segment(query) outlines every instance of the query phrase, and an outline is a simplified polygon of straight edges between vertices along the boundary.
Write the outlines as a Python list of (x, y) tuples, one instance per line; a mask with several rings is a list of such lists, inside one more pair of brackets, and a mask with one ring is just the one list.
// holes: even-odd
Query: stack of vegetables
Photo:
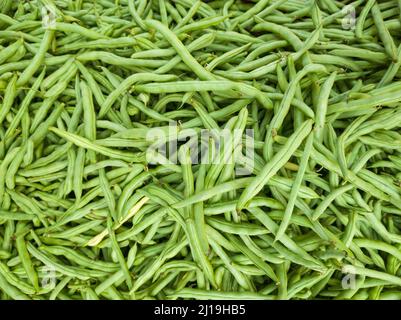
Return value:
[[(400, 1), (273, 0), (246, 1), (144, 0), (0, 0), (0, 299), (401, 299), (401, 62)], [(214, 139), (224, 132), (230, 133), (222, 148)], [(175, 145), (177, 149), (163, 154), (157, 150)], [(204, 131), (213, 133), (206, 139), (200, 139)], [(253, 152), (246, 152), (250, 142)], [(206, 157), (198, 156), (206, 149)]]

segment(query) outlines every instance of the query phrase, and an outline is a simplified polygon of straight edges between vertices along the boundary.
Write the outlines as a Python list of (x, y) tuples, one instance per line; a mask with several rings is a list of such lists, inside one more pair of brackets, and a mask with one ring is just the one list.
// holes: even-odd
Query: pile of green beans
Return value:
[[(393, 0), (202, 0), (0, 0), (0, 299), (66, 300), (88, 299), (401, 299), (401, 1)], [(178, 150), (172, 155), (180, 161), (151, 162), (146, 154), (155, 142), (147, 137), (154, 130), (166, 132), (177, 122)], [(215, 161), (194, 162), (194, 139), (205, 130), (220, 132), (240, 132), (227, 142), (229, 149), (214, 151), (209, 138), (210, 155)], [(252, 138), (254, 147), (252, 157), (243, 151), (246, 140)], [(238, 174), (238, 165), (249, 169), (246, 174)], [(238, 163), (227, 161), (240, 153)], [(175, 135), (166, 138), (170, 145)]]

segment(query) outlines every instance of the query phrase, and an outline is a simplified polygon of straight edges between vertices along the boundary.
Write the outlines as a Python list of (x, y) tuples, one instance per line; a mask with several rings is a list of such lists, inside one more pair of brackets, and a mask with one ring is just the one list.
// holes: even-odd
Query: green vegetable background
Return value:
[[(397, 0), (202, 0), (0, 0), (0, 299), (66, 300), (87, 299), (141, 300), (146, 299), (401, 299), (401, 1)], [(224, 135), (223, 143), (215, 142)]]

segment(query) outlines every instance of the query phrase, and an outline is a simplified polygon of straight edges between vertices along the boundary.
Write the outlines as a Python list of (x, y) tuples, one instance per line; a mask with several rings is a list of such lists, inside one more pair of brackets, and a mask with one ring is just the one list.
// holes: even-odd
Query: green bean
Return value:
[(276, 274), (275, 274), (273, 269), (260, 258), (256, 255), (239, 241), (235, 236), (231, 235), (227, 235), (228, 240), (233, 243), (234, 247), (235, 247), (239, 250), (247, 257), (259, 268), (263, 271), (264, 271), (267, 276), (274, 281), (278, 281)]
[[(214, 25), (218, 25), (228, 18), (225, 16), (219, 16), (215, 17), (207, 17), (196, 22), (191, 23), (179, 28), (174, 29), (174, 33), (178, 34), (190, 32), (191, 31), (205, 29), (210, 27)], [(185, 23), (184, 18), (179, 24)]]
[(170, 75), (163, 75), (157, 76), (151, 73), (138, 73), (140, 74), (135, 74), (129, 77), (122, 82), (107, 98), (102, 105), (100, 110), (99, 117), (103, 117), (103, 115), (107, 113), (110, 108), (119, 95), (126, 91), (138, 81), (148, 81), (152, 80), (161, 81), (168, 81), (174, 79), (175, 77), (174, 75), (168, 76)]
[(77, 135), (53, 127), (49, 129), (61, 137), (75, 144), (79, 147), (88, 149), (113, 158), (118, 159), (124, 160), (129, 162), (133, 162), (142, 161), (143, 156), (138, 156), (130, 153), (112, 149), (97, 145), (86, 139)]
[[(135, 282), (130, 294), (132, 294), (144, 283), (153, 276), (153, 275), (157, 270), (163, 263), (163, 261), (169, 257), (173, 257), (181, 250), (182, 246), (186, 244), (185, 242), (177, 245), (175, 242), (175, 237), (174, 232), (173, 234), (160, 256), (156, 258), (151, 267), (146, 270)], [(172, 247), (174, 243), (175, 247)], [(175, 230), (180, 230), (176, 228)]]
[(314, 275), (310, 275), (309, 277), (305, 277), (301, 280), (296, 283), (289, 288), (288, 289), (288, 298), (290, 299), (303, 289), (311, 287), (317, 283), (321, 280), (325, 278), (328, 272), (316, 276)]
[(246, 206), (250, 199), (258, 193), (264, 186), (268, 181), (292, 155), (295, 150), (297, 149), (311, 129), (312, 122), (308, 120), (300, 127), (294, 133), (288, 140), (286, 144), (279, 152), (275, 154), (271, 161), (264, 167), (260, 173), (256, 178), (252, 179), (251, 183), (245, 189), (238, 200), (237, 206), (237, 210), (240, 210)]
[(219, 300), (223, 299), (234, 300), (238, 299), (243, 300), (272, 300), (275, 298), (272, 296), (264, 295), (247, 291), (241, 292), (226, 292), (228, 291), (223, 292), (207, 290), (196, 289), (190, 288), (185, 288), (175, 292), (171, 292), (170, 297), (173, 298), (183, 298), (202, 299), (206, 299)]
[(356, 274), (373, 278), (388, 281), (394, 285), (400, 285), (401, 282), (399, 278), (395, 276), (390, 275), (383, 272), (373, 270), (357, 266), (347, 265), (343, 267), (343, 269), (346, 273), (349, 269), (352, 273)]
[(206, 66), (206, 70), (211, 71), (220, 64), (222, 64), (228, 61), (234, 57), (240, 54), (244, 51), (248, 50), (250, 46), (250, 44), (248, 44), (243, 46), (242, 46), (229, 51), (219, 57), (216, 58)]
[(7, 282), (7, 281), (1, 273), (0, 274), (0, 287), (2, 291), (3, 291), (13, 299), (18, 300), (31, 300), (28, 295), (25, 294), (15, 287)]
[(129, 8), (129, 10), (133, 18), (136, 23), (140, 28), (145, 30), (146, 28), (144, 23), (142, 19), (138, 13), (135, 7), (134, 1), (132, 0), (128, 0)]
[(166, 26), (159, 22), (155, 20), (148, 20), (143, 22), (149, 27), (153, 28), (161, 32), (166, 39), (173, 47), (181, 57), (184, 63), (194, 71), (201, 79), (206, 80), (212, 80), (215, 78), (207, 71), (194, 59), (186, 48), (176, 36), (174, 33), (169, 30)]
[(297, 76), (292, 80), (285, 93), (285, 95), (280, 105), (279, 110), (274, 116), (269, 126), (269, 130), (267, 131), (266, 136), (264, 150), (264, 155), (265, 159), (270, 158), (271, 148), (271, 140), (273, 132), (275, 132), (280, 129), (283, 121), (289, 110), (290, 102), (293, 98), (295, 94), (297, 84), (307, 73), (312, 72), (320, 72), (326, 69), (321, 65), (309, 64), (297, 74)]
[(0, 275), (0, 299), (68, 300), (87, 299), (139, 300), (188, 299), (397, 299), (396, 286), (400, 284), (401, 150), (400, 120), (401, 84), (399, 32), (400, 1), (272, 1), (128, 0), (66, 1), (40, 0), (38, 7), (31, 1), (0, 0)]
[(320, 216), (326, 209), (333, 200), (341, 194), (350, 190), (353, 188), (353, 184), (348, 184), (333, 191), (323, 200), (315, 210), (312, 216), (312, 220), (317, 220)]
[(48, 28), (45, 32), (39, 49), (35, 55), (32, 61), (29, 65), (23, 72), (18, 79), (17, 84), (18, 87), (25, 85), (41, 65), (45, 56), (45, 54), (49, 48), (54, 35), (54, 31), (49, 29)]
[(304, 173), (305, 173), (310, 154), (313, 142), (314, 136), (312, 131), (306, 142), (305, 147), (296, 178), (292, 187), (288, 202), (284, 214), (283, 219), (277, 232), (276, 236), (276, 240), (279, 240), (283, 235), (290, 221), (291, 217), (294, 207), (299, 188), (302, 182)]
[(55, 30), (64, 32), (65, 33), (77, 33), (85, 37), (95, 40), (105, 38), (107, 37), (93, 30), (85, 28), (76, 24), (70, 24), (61, 22), (57, 22), (55, 25)]
[(113, 223), (112, 224), (112, 220), (109, 216), (107, 224), (108, 229), (108, 234), (111, 240), (112, 246), (113, 249), (116, 254), (122, 270), (123, 271), (126, 282), (129, 289), (132, 289), (132, 281), (128, 266), (127, 265), (124, 257), (119, 246), (115, 236), (114, 231), (112, 227)]
[(9, 166), (5, 176), (6, 187), (9, 189), (13, 190), (15, 187), (15, 176), (20, 166), (27, 151), (27, 143), (23, 146), (17, 148), (19, 149), (17, 154), (13, 160), (13, 161)]
[(248, 279), (235, 267), (230, 259), (224, 251), (218, 244), (213, 241), (210, 242), (211, 247), (215, 250), (216, 254), (223, 260), (223, 262), (227, 268), (232, 274), (236, 279), (240, 285), (242, 287), (247, 290), (250, 290), (251, 284), (250, 284)]
[[(295, 262), (302, 264), (310, 265), (311, 268), (318, 270), (322, 270), (321, 264), (319, 263), (302, 248), (300, 247), (290, 238), (284, 234), (279, 241), (283, 243), (289, 250), (286, 250), (286, 248), (281, 248), (281, 246), (270, 241), (268, 236), (264, 235), (262, 239), (267, 240), (275, 246), (279, 247), (281, 250), (280, 251), (286, 252), (286, 255), (290, 257)], [(258, 208), (248, 209), (263, 225), (271, 231), (271, 233), (276, 234), (278, 230), (279, 226), (272, 220), (268, 216), (264, 215), (262, 211)], [(294, 254), (290, 252), (296, 253)]]
[(322, 142), (323, 136), (323, 132), (324, 128), (327, 109), (328, 100), (332, 86), (333, 86), (337, 73), (333, 72), (327, 79), (321, 89), (321, 91), (318, 99), (318, 103), (316, 107), (315, 124), (316, 139)]
[(8, 267), (1, 262), (0, 263), (0, 272), (7, 282), (18, 289), (23, 293), (30, 295), (34, 294), (35, 290), (34, 288), (18, 278), (14, 273), (10, 271)]
[(397, 51), (397, 61), (392, 63), (388, 69), (387, 70), (380, 82), (379, 81), (378, 87), (381, 87), (390, 83), (391, 82), (398, 71), (401, 65), (401, 61), (400, 63), (401, 57), (401, 47), (399, 46)]
[[(30, 281), (34, 287), (37, 292), (39, 290), (38, 277), (36, 270), (35, 270), (27, 249), (24, 237), (23, 235), (16, 237), (16, 245), (18, 253), (25, 270)], [(19, 228), (23, 228), (25, 226), (22, 224), (18, 224), (17, 229), (17, 233), (19, 229)]]
[(77, 71), (77, 68), (75, 64), (72, 64), (72, 65), (66, 72), (58, 81), (57, 83), (48, 90), (46, 92), (44, 95), (45, 98), (48, 98), (60, 95), (67, 87), (70, 82), (75, 75)]
[(14, 75), (11, 80), (8, 84), (6, 89), (5, 90), (5, 94), (3, 103), (1, 107), (0, 114), (0, 124), (3, 122), (7, 114), (10, 110), (15, 98), (17, 94), (17, 89), (16, 85), (17, 81), (17, 75)]
[[(0, 166), (2, 172), (5, 172), (9, 166), (13, 159), (18, 153), (19, 152), (19, 148), (14, 148), (8, 152), (6, 156), (1, 163)], [(4, 188), (5, 178), (4, 174), (2, 175), (0, 175), (0, 203), (4, 201), (3, 200), (5, 190)]]
[(0, 64), (4, 64), (2, 63), (6, 61), (11, 57), (12, 57), (19, 47), (23, 45), (23, 38), (22, 38), (18, 40), (13, 44), (9, 46), (0, 52)]
[(216, 287), (215, 280), (214, 272), (212, 266), (207, 257), (202, 250), (202, 247), (200, 243), (200, 239), (197, 234), (197, 231), (195, 227), (193, 218), (186, 221), (187, 227), (187, 235), (190, 247), (191, 247), (191, 252), (196, 262), (199, 263), (208, 280), (211, 282), (212, 286)]
[(138, 85), (134, 87), (135, 90), (140, 92), (155, 93), (168, 93), (175, 92), (198, 91), (208, 91), (215, 90), (220, 91), (233, 90), (237, 90), (243, 95), (247, 97), (253, 97), (257, 99), (266, 109), (271, 109), (272, 104), (269, 98), (261, 92), (253, 87), (248, 85), (242, 84), (238, 84), (234, 82), (228, 81), (184, 81), (182, 82), (169, 82), (162, 84), (157, 83), (153, 84)]
[(158, 61), (143, 59), (134, 59), (121, 57), (116, 55), (112, 53), (101, 51), (91, 51), (89, 52), (82, 53), (77, 56), (77, 60), (80, 62), (84, 62), (100, 60), (101, 61), (108, 64), (123, 66), (127, 68), (132, 68), (135, 70), (141, 70), (137, 67), (151, 67), (149, 68), (159, 67), (165, 63), (162, 61)]
[(382, 41), (385, 48), (386, 52), (390, 57), (393, 61), (397, 61), (397, 50), (393, 40), (391, 36), (382, 19), (382, 14), (380, 9), (377, 3), (374, 3), (371, 9), (372, 13), (372, 14), (379, 36)]
[(12, 212), (4, 210), (2, 210), (1, 209), (0, 214), (1, 219), (10, 220), (17, 220), (15, 221), (22, 220), (32, 220), (35, 218), (34, 216), (30, 214), (26, 214), (21, 212)]
[(264, 260), (277, 264), (279, 264), (283, 261), (281, 259), (267, 252), (266, 252), (257, 245), (249, 236), (245, 235), (240, 235), (241, 238), (244, 242), (249, 248), (252, 251), (258, 256)]
[(211, 217), (207, 217), (206, 222), (211, 226), (226, 233), (238, 234), (249, 235), (257, 235), (269, 233), (269, 231), (264, 228), (251, 224), (242, 223), (240, 224), (230, 223), (221, 219)]

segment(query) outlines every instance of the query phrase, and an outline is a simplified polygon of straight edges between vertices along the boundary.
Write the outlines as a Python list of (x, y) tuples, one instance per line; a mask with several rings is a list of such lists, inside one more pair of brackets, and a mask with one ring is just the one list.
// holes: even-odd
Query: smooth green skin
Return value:
[(8, 60), (9, 58), (13, 56), (16, 51), (17, 51), (19, 47), (23, 45), (23, 39), (21, 38), (11, 45), (10, 45), (4, 49), (0, 52), (0, 65), (4, 63), (3, 62)]
[(80, 136), (60, 130), (56, 128), (52, 127), (50, 130), (54, 132), (60, 136), (82, 148), (85, 148), (102, 154), (114, 158), (124, 160), (131, 162), (141, 161), (141, 156), (138, 157), (137, 155), (126, 152), (115, 150), (97, 145), (86, 139)]
[(72, 64), (53, 86), (47, 90), (43, 96), (47, 98), (57, 96), (61, 94), (67, 87), (72, 79), (74, 78), (76, 74), (78, 69), (75, 64)]
[(292, 186), (291, 192), (289, 198), (280, 227), (276, 235), (276, 240), (278, 240), (284, 235), (286, 228), (287, 228), (291, 218), (295, 204), (296, 198), (306, 170), (310, 155), (313, 144), (314, 135), (313, 131), (309, 136), (306, 141), (304, 150), (299, 167), (296, 177)]
[[(6, 156), (3, 160), (0, 165), (0, 168), (2, 172), (6, 172), (7, 169), (12, 161), (13, 158), (18, 154), (19, 150), (19, 148), (15, 148), (9, 151)], [(4, 175), (0, 175), (0, 203), (3, 202), (5, 190), (5, 175), (3, 174)]]
[(330, 93), (336, 77), (336, 72), (333, 72), (327, 79), (323, 85), (321, 89), (316, 108), (315, 113), (315, 126), (314, 128), (317, 141), (322, 141), (324, 128), (326, 117), (327, 112), (328, 100)]
[(17, 86), (21, 87), (22, 86), (26, 84), (33, 75), (38, 69), (42, 63), (45, 57), (45, 55), (49, 48), (54, 35), (54, 31), (49, 29), (47, 29), (42, 40), (39, 48), (36, 54), (33, 59), (29, 65), (23, 72), (20, 76), (17, 82)]
[(207, 290), (193, 289), (189, 288), (185, 288), (175, 292), (171, 292), (170, 298), (185, 298), (200, 299), (223, 300), (227, 299), (228, 300), (272, 300), (275, 298), (272, 296), (264, 295), (251, 292), (226, 292), (228, 291), (223, 292)]
[(25, 114), (26, 114), (30, 104), (43, 80), (45, 75), (46, 69), (45, 67), (44, 69), (35, 81), (27, 94), (22, 102), (18, 111), (13, 120), (9, 126), (5, 134), (5, 138), (11, 135), (17, 128), (24, 115)]
[(265, 160), (269, 159), (271, 156), (271, 150), (272, 138), (273, 132), (276, 132), (280, 129), (286, 115), (288, 114), (291, 102), (294, 97), (297, 87), (299, 81), (307, 74), (311, 72), (325, 72), (325, 67), (321, 65), (315, 64), (309, 64), (299, 72), (289, 85), (281, 102), (277, 113), (273, 117), (269, 125), (269, 128), (266, 133), (265, 143), (263, 151)]
[[(31, 258), (27, 249), (26, 243), (23, 235), (16, 237), (16, 247), (23, 266), (30, 281), (36, 291), (39, 291), (39, 287), (38, 276), (34, 266), (32, 262)], [(26, 225), (23, 225), (25, 224), (19, 223), (17, 227), (17, 232), (22, 228)]]
[(397, 50), (393, 39), (385, 25), (382, 16), (382, 14), (378, 5), (377, 2), (371, 8), (373, 18), (377, 29), (378, 34), (385, 48), (386, 52), (390, 57), (393, 61), (397, 61)]
[[(188, 230), (188, 239), (192, 254), (195, 260), (200, 266), (213, 286), (216, 286), (214, 272), (208, 258), (205, 253), (202, 249), (201, 238), (199, 237), (198, 230), (195, 226), (195, 214), (193, 206), (185, 207), (185, 215), (186, 223)], [(194, 178), (191, 166), (190, 149), (185, 145), (180, 148), (179, 153), (179, 160), (181, 163), (182, 173), (185, 186), (184, 195), (187, 197), (191, 196), (194, 192), (195, 188), (194, 182)]]
[(4, 98), (0, 112), (0, 124), (3, 122), (7, 114), (10, 110), (13, 104), (17, 94), (17, 84), (16, 86), (17, 80), (17, 76), (15, 73), (5, 89), (5, 93)]
[(170, 75), (163, 75), (157, 76), (152, 73), (138, 73), (140, 74), (135, 74), (129, 77), (119, 84), (119, 86), (109, 95), (101, 106), (101, 108), (98, 117), (101, 118), (107, 113), (119, 95), (126, 91), (137, 82), (145, 82), (155, 80), (159, 82), (172, 80), (177, 77), (173, 75), (169, 76)]
[(57, 22), (55, 26), (55, 30), (64, 32), (64, 33), (68, 34), (73, 33), (77, 33), (83, 36), (84, 37), (89, 38), (95, 40), (106, 38), (108, 38), (106, 36), (98, 33), (90, 29), (85, 28), (76, 24)]
[(1, 273), (0, 275), (0, 286), (1, 290), (13, 299), (16, 300), (31, 300), (29, 297), (29, 296), (22, 292), (18, 289), (10, 284), (9, 283), (4, 277)]
[(219, 257), (220, 257), (224, 264), (238, 282), (241, 287), (248, 290), (250, 289), (250, 284), (246, 277), (235, 267), (230, 259), (230, 258), (224, 251), (215, 241), (211, 240), (210, 239), (210, 244), (213, 249)]
[(245, 84), (241, 84), (236, 82), (230, 81), (210, 80), (212, 81), (192, 81), (172, 82), (162, 83), (164, 84), (154, 83), (134, 86), (135, 91), (150, 93), (165, 93), (182, 92), (205, 91), (224, 91), (237, 90), (246, 97), (253, 97), (257, 99), (266, 109), (271, 109), (272, 104), (269, 98), (261, 92), (253, 87)]
[(303, 125), (298, 128), (279, 152), (274, 155), (270, 162), (266, 164), (258, 176), (252, 180), (252, 181), (245, 189), (242, 193), (238, 200), (237, 207), (237, 211), (239, 211), (246, 206), (249, 201), (263, 188), (272, 176), (285, 164), (302, 142), (303, 140), (311, 130), (312, 126), (312, 121), (308, 119)]

